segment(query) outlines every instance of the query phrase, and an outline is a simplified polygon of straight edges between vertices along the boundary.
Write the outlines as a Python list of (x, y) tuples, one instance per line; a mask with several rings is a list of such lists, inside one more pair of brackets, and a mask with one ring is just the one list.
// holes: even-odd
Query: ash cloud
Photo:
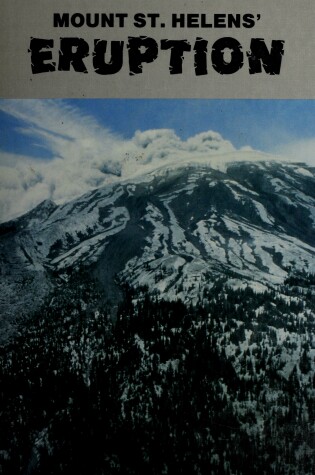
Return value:
[(75, 198), (90, 190), (114, 181), (123, 179), (169, 163), (192, 162), (202, 159), (211, 162), (212, 157), (237, 152), (231, 142), (223, 139), (219, 133), (211, 131), (202, 132), (183, 141), (172, 129), (163, 129), (136, 131), (132, 139), (125, 139), (113, 133), (102, 125), (93, 117), (85, 114), (61, 100), (5, 100), (0, 103), (0, 110), (20, 121), (19, 133), (30, 137), (34, 147), (42, 147), (50, 153), (51, 159), (1, 152), (0, 157), (0, 220), (5, 221), (25, 213), (45, 199), (50, 199), (59, 204)]

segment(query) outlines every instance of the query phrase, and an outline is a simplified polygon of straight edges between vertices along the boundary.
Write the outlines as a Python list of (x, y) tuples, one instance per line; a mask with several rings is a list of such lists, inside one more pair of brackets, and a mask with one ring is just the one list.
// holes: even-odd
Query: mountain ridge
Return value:
[(282, 284), (290, 274), (302, 271), (315, 272), (315, 169), (304, 164), (267, 161), (242, 160), (224, 163), (219, 159), (217, 163), (185, 163), (174, 166), (166, 165), (147, 173), (93, 190), (70, 202), (58, 205), (47, 199), (22, 217), (0, 225), (0, 240), (2, 276), (1, 313), (9, 320), (19, 312), (34, 310), (55, 284), (56, 276), (65, 275), (70, 270), (82, 265), (90, 268), (92, 274), (98, 278), (112, 303), (116, 304), (119, 299), (119, 284), (126, 283), (134, 287), (145, 285), (154, 293), (171, 300), (178, 299), (195, 304), (216, 279), (224, 277), (233, 286), (247, 284), (261, 291), (267, 287)]

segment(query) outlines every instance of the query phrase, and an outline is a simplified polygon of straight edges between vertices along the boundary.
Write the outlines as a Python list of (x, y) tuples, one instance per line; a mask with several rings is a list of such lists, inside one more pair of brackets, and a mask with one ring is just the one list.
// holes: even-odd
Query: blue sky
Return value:
[[(235, 154), (243, 161), (246, 153), (251, 149), (269, 153), (274, 160), (283, 158), (315, 165), (315, 101), (287, 100), (144, 100), (93, 100), (89, 99), (73, 100), (53, 100), (0, 100), (0, 220), (6, 220), (23, 213), (48, 198), (60, 203), (71, 200), (87, 191), (104, 185), (112, 180), (129, 177), (136, 172), (143, 173), (145, 169), (173, 161), (213, 160), (215, 154), (221, 163), (224, 155)], [(255, 160), (261, 159), (261, 155), (251, 151)]]
[[(131, 138), (136, 130), (144, 131), (148, 129), (167, 128), (174, 129), (177, 135), (184, 140), (191, 136), (204, 131), (213, 130), (218, 132), (226, 139), (230, 140), (236, 148), (248, 145), (259, 150), (271, 152), (276, 151), (284, 145), (298, 140), (311, 139), (315, 137), (315, 101), (299, 100), (211, 100), (185, 99), (181, 100), (167, 99), (163, 100), (159, 99), (105, 99), (81, 99), (56, 101), (56, 103), (68, 104), (80, 113), (93, 117), (98, 123), (125, 138)], [(52, 153), (41, 140), (37, 139), (35, 146), (32, 135), (24, 133), (23, 126), (25, 121), (4, 111), (0, 111), (1, 136), (0, 143), (0, 150), (2, 151), (44, 158), (52, 157)]]

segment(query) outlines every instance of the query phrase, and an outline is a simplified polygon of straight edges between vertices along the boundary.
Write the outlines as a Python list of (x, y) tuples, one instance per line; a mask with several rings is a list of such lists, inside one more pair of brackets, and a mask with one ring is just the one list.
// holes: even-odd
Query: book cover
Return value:
[(181, 2), (50, 0), (3, 0), (1, 5), (0, 152), (0, 473), (7, 474), (290, 474), (312, 475), (315, 468), (315, 240), (315, 150), (314, 127), (315, 108), (314, 7), (310, 0)]

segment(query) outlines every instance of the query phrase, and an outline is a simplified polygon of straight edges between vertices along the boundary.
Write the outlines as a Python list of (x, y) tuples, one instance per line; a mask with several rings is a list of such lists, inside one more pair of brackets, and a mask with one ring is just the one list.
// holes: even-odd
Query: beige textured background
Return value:
[[(6, 98), (91, 97), (108, 98), (112, 97), (133, 98), (143, 97), (190, 98), (315, 98), (315, 0), (196, 0), (190, 1), (114, 0), (1, 0), (0, 34), (1, 42), (1, 63), (0, 96)], [(86, 75), (74, 72), (55, 72), (33, 75), (28, 52), (30, 37), (52, 38), (56, 41), (55, 53), (58, 49), (58, 37), (63, 36), (79, 36), (92, 43), (94, 38), (123, 40), (127, 41), (128, 35), (138, 36), (146, 35), (158, 40), (162, 38), (173, 39), (187, 39), (193, 42), (198, 35), (209, 40), (209, 50), (215, 40), (224, 36), (232, 36), (242, 43), (244, 54), (249, 47), (251, 37), (264, 38), (269, 46), (272, 39), (285, 40), (285, 52), (280, 76), (270, 76), (264, 73), (249, 76), (247, 58), (240, 72), (227, 76), (221, 76), (212, 69), (209, 54), (208, 75), (196, 77), (193, 65), (193, 53), (186, 53), (183, 74), (171, 76), (168, 69), (169, 52), (160, 52), (156, 62), (144, 66), (143, 74), (131, 77), (128, 68), (128, 59), (126, 54), (123, 69), (117, 74), (110, 76), (100, 76), (93, 71), (90, 57), (85, 62), (90, 72)], [(200, 13), (246, 13), (261, 14), (261, 19), (253, 29), (170, 29), (170, 13)], [(53, 12), (83, 12), (130, 13), (126, 28), (53, 28)], [(167, 28), (136, 28), (132, 26), (132, 17), (136, 12), (159, 13)]]

